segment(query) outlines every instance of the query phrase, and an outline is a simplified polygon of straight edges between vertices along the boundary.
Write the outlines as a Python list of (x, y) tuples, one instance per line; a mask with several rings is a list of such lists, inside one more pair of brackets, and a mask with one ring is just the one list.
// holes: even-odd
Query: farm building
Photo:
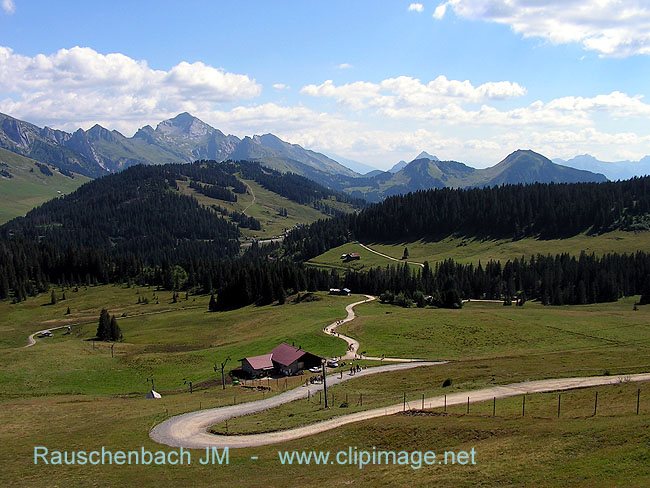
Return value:
[(252, 377), (266, 376), (272, 374), (293, 375), (304, 369), (308, 369), (315, 366), (321, 366), (322, 358), (299, 348), (283, 343), (274, 348), (269, 354), (245, 358), (241, 360), (242, 364), (242, 370)]
[(360, 254), (358, 253), (350, 253), (346, 254), (342, 254), (341, 256), (341, 259), (345, 260), (347, 263), (347, 261), (356, 260), (360, 260), (361, 258)]
[(347, 288), (340, 289), (338, 288), (333, 288), (329, 289), (329, 294), (332, 295), (348, 296), (351, 294), (351, 290)]
[(245, 358), (241, 360), (242, 364), (242, 370), (252, 377), (256, 377), (265, 376), (272, 373), (275, 368), (271, 359), (271, 354), (263, 355)]

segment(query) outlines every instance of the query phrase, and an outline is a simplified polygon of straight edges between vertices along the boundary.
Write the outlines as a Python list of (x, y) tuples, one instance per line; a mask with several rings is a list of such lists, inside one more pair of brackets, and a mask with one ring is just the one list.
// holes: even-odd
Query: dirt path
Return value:
[(256, 199), (256, 197), (251, 186), (246, 182), (242, 180), (248, 189), (249, 189), (252, 196), (253, 197), (251, 202), (242, 210), (242, 213), (244, 213), (255, 203)]
[[(214, 445), (228, 445), (232, 447), (244, 447), (248, 445), (246, 440), (237, 440), (240, 436), (231, 436), (222, 438), (206, 432), (211, 426), (229, 419), (263, 411), (297, 400), (306, 398), (322, 390), (322, 383), (307, 386), (300, 386), (281, 394), (262, 400), (231, 406), (193, 412), (173, 417), (154, 427), (150, 432), (150, 438), (159, 443), (177, 447), (182, 446), (188, 448), (201, 448)], [(328, 387), (353, 379), (391, 371), (396, 371), (443, 364), (439, 362), (412, 362), (386, 365), (365, 369), (352, 376), (344, 373), (341, 379), (338, 373), (327, 376), (327, 383)], [(282, 441), (278, 440), (269, 442), (263, 439), (264, 442), (250, 445), (263, 445), (269, 443)], [(273, 439), (278, 433), (263, 434)], [(230, 438), (238, 445), (230, 444)]]
[[(50, 332), (54, 330), (62, 329), (67, 327), (69, 326), (65, 325), (63, 326), (59, 326), (41, 330), (33, 333), (28, 336), (28, 344), (22, 347), (27, 348), (36, 344), (35, 336), (46, 332)], [(70, 328), (74, 325), (81, 325), (79, 324), (70, 324)]]
[(350, 304), (346, 306), (347, 318), (339, 320), (327, 326), (322, 330), (327, 334), (342, 339), (348, 344), (348, 349), (345, 355), (339, 358), (345, 360), (363, 359), (390, 362), (418, 362), (423, 360), (408, 358), (401, 358), (379, 357), (361, 355), (359, 352), (360, 345), (358, 341), (348, 336), (341, 334), (336, 331), (337, 327), (347, 322), (354, 320), (356, 316), (354, 310), (355, 306), (375, 300), (377, 298), (370, 295), (365, 295), (367, 299)]
[[(43, 329), (33, 333), (28, 336), (28, 344), (22, 347), (25, 348), (32, 346), (36, 343), (35, 336), (45, 332), (65, 328), (69, 326), (72, 327), (82, 325), (86, 325), (97, 321), (95, 317), (84, 321), (66, 324), (66, 325)], [(177, 311), (194, 309), (202, 307), (196, 306), (185, 307), (147, 312), (136, 314), (128, 315), (124, 317), (120, 316), (116, 316), (117, 321), (118, 320), (136, 317), (166, 313)]]
[[(206, 447), (228, 448), (239, 448), (261, 446), (298, 439), (330, 430), (348, 424), (398, 413), (405, 409), (402, 403), (341, 416), (313, 424), (297, 428), (261, 434), (228, 436), (213, 435), (207, 432), (210, 426), (229, 419), (264, 410), (307, 396), (307, 388), (299, 387), (281, 395), (265, 400), (227, 407), (189, 413), (169, 419), (155, 427), (150, 433), (150, 437), (155, 441), (169, 446), (202, 449)], [(650, 381), (650, 373), (643, 374), (555, 379), (542, 380), (518, 383), (450, 394), (446, 396), (446, 406), (464, 404), (479, 402), (527, 394), (558, 391), (628, 382)], [(362, 371), (358, 376), (375, 369), (377, 373), (393, 369), (401, 369), (430, 365), (433, 363), (405, 363), (378, 367)], [(425, 408), (442, 408), (445, 401), (444, 395), (425, 399)], [(328, 375), (328, 383), (335, 384), (335, 377), (331, 381)], [(419, 408), (421, 399), (415, 403)]]
[(388, 259), (391, 260), (399, 262), (405, 262), (409, 264), (416, 265), (421, 267), (424, 268), (424, 264), (422, 263), (415, 262), (409, 261), (403, 261), (405, 260), (395, 258), (372, 249), (369, 247), (357, 241), (358, 244), (365, 249), (373, 253)]

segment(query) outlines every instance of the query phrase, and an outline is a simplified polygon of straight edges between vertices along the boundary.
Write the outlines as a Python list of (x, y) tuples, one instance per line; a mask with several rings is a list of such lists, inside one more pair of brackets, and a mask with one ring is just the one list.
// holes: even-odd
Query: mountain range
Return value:
[(88, 130), (79, 129), (72, 133), (34, 125), (0, 113), (0, 147), (47, 164), (93, 178), (116, 172), (137, 164), (186, 163), (201, 159), (221, 161), (228, 160), (254, 161), (276, 170), (298, 174), (329, 188), (345, 192), (372, 202), (381, 200), (387, 196), (425, 189), (449, 187), (458, 188), (488, 186), (514, 183), (607, 181), (605, 176), (588, 171), (562, 166), (532, 151), (515, 151), (494, 167), (477, 169), (457, 161), (442, 161), (426, 152), (422, 152), (411, 162), (400, 161), (388, 171), (373, 170), (363, 176), (325, 155), (284, 141), (271, 133), (242, 138), (232, 135), (227, 135), (188, 113), (182, 113), (172, 118), (161, 122), (154, 128), (148, 125), (141, 128), (131, 137), (126, 137), (119, 132), (95, 125)]
[(91, 177), (97, 177), (116, 172), (137, 164), (185, 163), (201, 159), (221, 161), (228, 159), (258, 161), (276, 170), (295, 173), (318, 181), (326, 179), (326, 175), (337, 174), (352, 177), (359, 176), (355, 172), (326, 156), (283, 141), (272, 134), (241, 138), (225, 134), (187, 113), (182, 113), (173, 118), (159, 123), (155, 129), (148, 125), (141, 128), (129, 139), (116, 130), (110, 131), (97, 124), (86, 131), (79, 129), (72, 134), (47, 127), (42, 128), (0, 113), (0, 147), (31, 158)]
[(517, 150), (496, 165), (485, 169), (477, 169), (456, 161), (441, 161), (436, 157), (423, 152), (414, 160), (401, 166), (396, 172), (382, 172), (371, 177), (358, 178), (350, 181), (345, 191), (357, 197), (362, 197), (371, 202), (379, 201), (389, 196), (433, 188), (462, 188), (492, 186), (506, 184), (599, 182), (608, 181), (604, 175), (557, 164), (542, 155), (530, 150)]
[(650, 175), (650, 156), (646, 156), (638, 161), (632, 161), (628, 160), (624, 161), (610, 162), (601, 161), (588, 154), (576, 156), (568, 160), (558, 159), (552, 160), (559, 164), (604, 174), (609, 179), (614, 181), (628, 179), (638, 176)]

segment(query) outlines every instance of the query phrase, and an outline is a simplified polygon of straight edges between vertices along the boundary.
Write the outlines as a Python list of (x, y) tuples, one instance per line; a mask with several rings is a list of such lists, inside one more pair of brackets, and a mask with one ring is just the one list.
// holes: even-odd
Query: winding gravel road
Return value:
[[(267, 410), (294, 401), (306, 398), (324, 389), (322, 385), (300, 386), (281, 394), (265, 399), (231, 406), (192, 412), (170, 418), (154, 427), (150, 432), (150, 438), (159, 443), (174, 447), (199, 448), (211, 446), (250, 447), (288, 440), (310, 434), (308, 433), (297, 436), (289, 431), (282, 431), (252, 436), (219, 436), (209, 433), (208, 429), (213, 425), (234, 418)], [(444, 362), (412, 362), (406, 363), (384, 365), (363, 370), (352, 376), (345, 373), (341, 379), (338, 373), (327, 376), (328, 388), (352, 379), (392, 371), (396, 371), (428, 366), (435, 366)], [(285, 438), (285, 433), (290, 436)]]
[[(297, 428), (259, 434), (225, 436), (208, 433), (208, 429), (213, 425), (235, 418), (264, 411), (297, 400), (303, 399), (323, 389), (322, 385), (304, 385), (267, 399), (231, 406), (192, 412), (170, 418), (154, 427), (149, 434), (153, 441), (173, 447), (203, 449), (207, 447), (228, 448), (240, 448), (261, 446), (289, 441), (324, 432), (348, 424), (399, 413), (405, 408), (402, 403), (341, 416)], [(432, 408), (485, 401), (494, 398), (505, 398), (524, 394), (539, 393), (604, 385), (630, 381), (650, 381), (650, 372), (644, 374), (538, 380), (454, 393), (424, 399), (425, 408)], [(384, 358), (364, 358), (403, 362), (365, 369), (353, 376), (346, 374), (339, 378), (337, 374), (327, 375), (327, 382), (330, 387), (355, 378), (388, 372), (442, 364), (446, 362), (438, 362)], [(324, 328), (324, 332), (343, 339), (351, 346), (344, 359), (353, 359), (357, 354), (359, 342), (349, 337), (338, 334), (335, 330), (339, 325), (354, 319), (354, 306), (376, 299), (366, 294), (366, 299), (346, 306), (347, 317)]]
[[(341, 416), (302, 427), (261, 434), (226, 436), (211, 434), (206, 431), (212, 425), (233, 418), (275, 407), (287, 402), (306, 397), (306, 389), (299, 387), (288, 392), (265, 400), (227, 407), (190, 413), (168, 419), (154, 428), (150, 433), (150, 437), (155, 441), (169, 446), (199, 449), (207, 447), (228, 448), (240, 448), (261, 446), (293, 440), (324, 432), (344, 425), (398, 413), (404, 410), (403, 403)], [(447, 395), (446, 406), (463, 404), (479, 402), (527, 394), (558, 391), (628, 382), (650, 381), (650, 373), (643, 374), (538, 380), (454, 393)], [(432, 365), (437, 363), (405, 363), (383, 366), (362, 371), (356, 377), (384, 367), (383, 371)], [(444, 395), (424, 399), (426, 408), (442, 408), (445, 401)], [(327, 381), (335, 384), (335, 377)]]
[(345, 355), (340, 358), (353, 360), (356, 359), (375, 360), (377, 361), (406, 363), (411, 362), (421, 362), (421, 359), (403, 358), (379, 357), (361, 355), (359, 352), (360, 345), (358, 341), (348, 336), (339, 333), (335, 330), (342, 324), (354, 320), (356, 316), (353, 308), (361, 304), (376, 300), (376, 296), (366, 295), (367, 299), (350, 304), (346, 306), (347, 317), (331, 324), (323, 329), (325, 333), (343, 340), (348, 344), (348, 350)]

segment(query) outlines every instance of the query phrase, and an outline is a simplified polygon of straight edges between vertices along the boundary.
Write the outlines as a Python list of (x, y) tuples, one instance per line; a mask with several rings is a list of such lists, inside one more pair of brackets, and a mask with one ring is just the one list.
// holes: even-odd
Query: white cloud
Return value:
[(343, 70), (345, 69), (349, 69), (353, 67), (354, 66), (348, 63), (342, 63), (337, 66), (337, 69)]
[(181, 62), (167, 71), (151, 69), (145, 61), (138, 61), (119, 53), (101, 54), (89, 48), (62, 49), (51, 55), (40, 54), (30, 57), (15, 54), (10, 48), (0, 47), (0, 97), (5, 93), (5, 98), (0, 101), (0, 110), (22, 118), (54, 124), (74, 122), (84, 126), (85, 121), (112, 120), (127, 126), (130, 120), (156, 119), (183, 111), (207, 110), (220, 103), (228, 103), (256, 97), (261, 93), (261, 86), (246, 75), (229, 73), (202, 63)]
[(412, 11), (419, 12), (419, 13), (423, 12), (423, 5), (419, 3), (411, 3), (408, 8), (408, 11)]
[(548, 40), (555, 44), (575, 42), (581, 43), (585, 49), (595, 51), (603, 56), (624, 57), (636, 54), (646, 55), (650, 54), (650, 6), (646, 0), (512, 0), (505, 2), (498, 0), (448, 0), (437, 7), (434, 17), (438, 19), (444, 17), (447, 7), (451, 8), (457, 16), (475, 20), (481, 20), (509, 25), (515, 32), (527, 37), (540, 37)]
[(442, 75), (424, 85), (419, 79), (403, 76), (387, 79), (377, 83), (360, 81), (343, 85), (335, 86), (332, 80), (328, 80), (320, 85), (307, 85), (301, 90), (302, 94), (318, 97), (327, 97), (336, 99), (339, 103), (354, 109), (361, 109), (369, 106), (382, 107), (386, 109), (391, 109), (415, 107), (437, 107), (453, 101), (461, 103), (475, 103), (487, 100), (496, 100), (523, 96), (527, 91), (517, 83), (506, 81), (485, 83), (476, 87), (468, 81), (449, 80)]
[(5, 12), (6, 13), (10, 15), (14, 13), (16, 8), (13, 0), (2, 0), (2, 8)]
[(279, 90), (285, 90), (290, 88), (291, 87), (287, 85), (282, 83), (277, 83), (272, 85), (274, 89)]

